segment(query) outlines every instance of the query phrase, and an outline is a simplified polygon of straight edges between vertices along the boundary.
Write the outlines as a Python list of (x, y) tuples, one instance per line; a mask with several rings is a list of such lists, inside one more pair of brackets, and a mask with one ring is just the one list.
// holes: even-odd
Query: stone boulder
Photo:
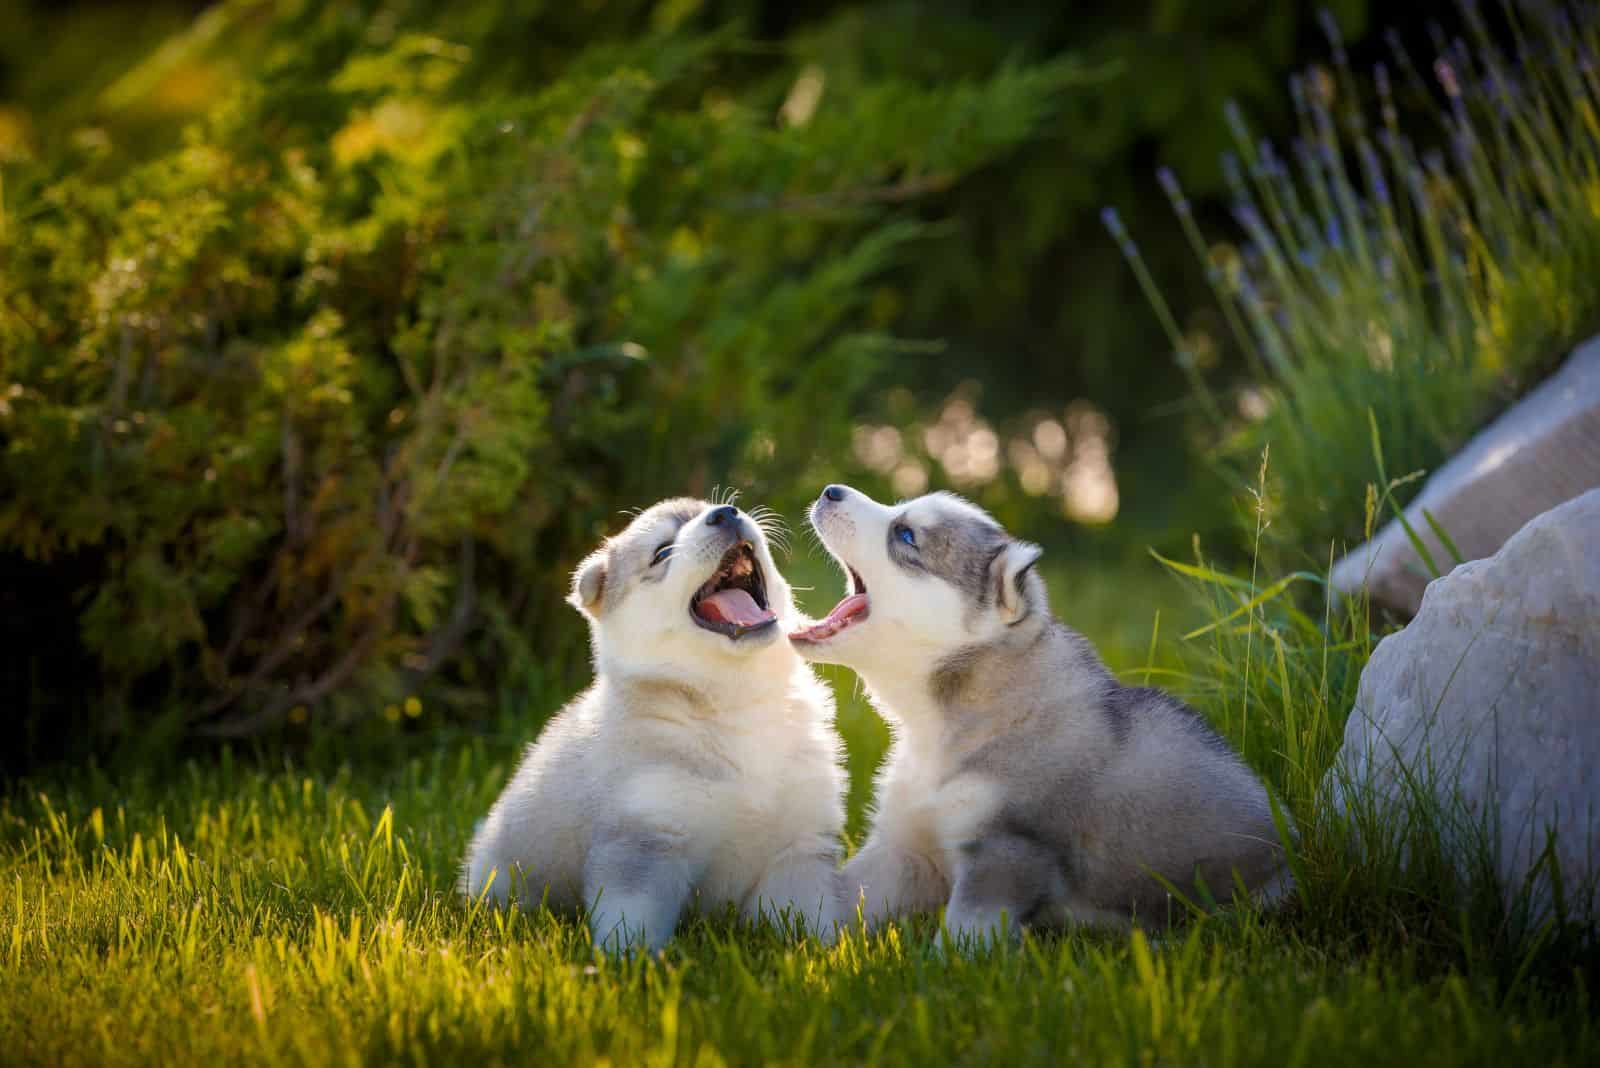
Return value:
[[(1443, 808), (1447, 844), (1460, 851), (1487, 845), (1508, 907), (1517, 899), (1553, 831), (1565, 899), (1591, 921), (1600, 918), (1600, 644), (1600, 491), (1596, 489), (1541, 515), (1522, 528), (1492, 558), (1462, 564), (1427, 587), (1418, 615), (1408, 626), (1380, 641), (1363, 673), (1338, 759), (1325, 784), (1339, 805), (1351, 805), (1354, 791), (1390, 826), (1401, 826), (1414, 790), (1428, 790)], [(1553, 899), (1550, 879), (1536, 876), (1525, 900), (1534, 919), (1547, 915)]]
[[(1600, 485), (1600, 337), (1577, 348), (1558, 371), (1494, 421), (1430, 477), (1404, 513), (1441, 571), (1453, 565), (1453, 557), (1433, 532), (1422, 512), (1429, 512), (1467, 561), (1489, 557), (1531, 518)], [(1416, 613), (1430, 576), (1397, 519), (1384, 526), (1372, 539), (1337, 562), (1329, 576), (1332, 589), (1354, 595), (1365, 585), (1374, 602), (1408, 618)]]

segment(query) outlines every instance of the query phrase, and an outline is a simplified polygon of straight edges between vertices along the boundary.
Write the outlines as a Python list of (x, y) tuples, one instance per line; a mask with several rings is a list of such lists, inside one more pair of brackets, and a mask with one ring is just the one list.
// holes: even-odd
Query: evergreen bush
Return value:
[(781, 500), (810, 484), (810, 456), (845, 447), (850, 401), (894, 342), (873, 285), (924, 225), (904, 206), (926, 190), (946, 188), (1026, 140), (1080, 76), (1071, 61), (1006, 66), (987, 78), (931, 87), (888, 77), (807, 105), (804, 72), (724, 31), (656, 17), (652, 32), (507, 4), (311, 5), (264, 17), (250, 4), (223, 9), (252, 49), (248, 72), (171, 151), (129, 169), (112, 166), (91, 140), (54, 155), (8, 184), (0, 246), (0, 556), (29, 576), (31, 611), (70, 604), (84, 659), (68, 658), (65, 678), (38, 677), (51, 651), (22, 640), (5, 654), (24, 683), (18, 727), (38, 745), (54, 682), (94, 693), (74, 730), (114, 731), (163, 706), (187, 729), (237, 735), (311, 718), (340, 723), (427, 689), (467, 712), (536, 661), (573, 653), (581, 629), (557, 613), (570, 566), (613, 521), (618, 505), (731, 482)]

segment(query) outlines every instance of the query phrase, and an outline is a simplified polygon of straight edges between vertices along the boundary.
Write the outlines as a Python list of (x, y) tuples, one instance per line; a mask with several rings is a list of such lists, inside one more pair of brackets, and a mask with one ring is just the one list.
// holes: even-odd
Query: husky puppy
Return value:
[(826, 938), (836, 922), (838, 841), (843, 821), (842, 786), (831, 694), (783, 638), (801, 620), (757, 522), (734, 506), (680, 498), (656, 504), (587, 558), (576, 570), (569, 600), (590, 622), (596, 682), (550, 721), (479, 828), (466, 856), (461, 892), (504, 904), (517, 891), (524, 902), (566, 909), (586, 907), (596, 946), (658, 948), (670, 938), (685, 907), (735, 904), (749, 919), (787, 909)]
[(1124, 925), (1140, 917), (1165, 921), (1168, 892), (1156, 876), (1191, 894), (1203, 886), (1219, 899), (1231, 895), (1236, 878), (1253, 891), (1280, 876), (1283, 860), (1265, 789), (1253, 774), (1192, 709), (1156, 689), (1121, 686), (1082, 636), (1051, 617), (1043, 582), (1032, 568), (1042, 550), (1011, 537), (980, 508), (942, 492), (888, 507), (848, 487), (831, 485), (811, 508), (811, 523), (847, 576), (847, 594), (824, 620), (791, 633), (790, 642), (809, 660), (847, 665), (857, 671), (896, 739), (877, 781), (875, 819), (867, 840), (843, 871), (847, 908), (858, 902), (869, 925), (899, 912), (946, 910), (946, 928), (958, 938), (991, 937), (1005, 924), (1053, 926), (1071, 922)]

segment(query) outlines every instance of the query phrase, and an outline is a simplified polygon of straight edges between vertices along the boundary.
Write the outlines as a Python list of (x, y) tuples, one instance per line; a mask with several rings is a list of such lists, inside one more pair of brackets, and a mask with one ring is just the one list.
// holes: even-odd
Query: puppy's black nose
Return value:
[(737, 509), (730, 505), (725, 505), (713, 509), (708, 515), (705, 522), (709, 526), (719, 526), (725, 522), (734, 520), (737, 515)]
[(846, 487), (836, 484), (832, 484), (825, 487), (822, 495), (829, 501), (838, 502), (843, 501), (847, 493)]

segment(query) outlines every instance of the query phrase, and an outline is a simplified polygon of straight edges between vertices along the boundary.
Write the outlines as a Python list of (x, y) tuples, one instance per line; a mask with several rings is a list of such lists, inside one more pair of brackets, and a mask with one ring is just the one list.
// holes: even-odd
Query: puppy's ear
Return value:
[(588, 556), (574, 572), (571, 592), (566, 600), (591, 620), (598, 618), (607, 576), (607, 556), (603, 549)]
[(998, 612), (1003, 622), (1009, 625), (1019, 622), (1029, 614), (1030, 606), (1026, 582), (1029, 571), (1042, 555), (1042, 548), (1027, 541), (1011, 540), (997, 553), (990, 567), (989, 580)]

